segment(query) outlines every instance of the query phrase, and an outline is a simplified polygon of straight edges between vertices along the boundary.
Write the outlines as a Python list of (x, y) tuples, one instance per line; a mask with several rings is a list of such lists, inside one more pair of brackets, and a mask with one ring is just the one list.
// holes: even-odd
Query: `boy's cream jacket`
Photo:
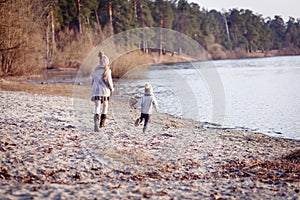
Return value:
[(158, 105), (157, 101), (155, 97), (151, 95), (144, 95), (146, 96), (142, 96), (139, 100), (133, 107), (136, 108), (141, 107), (141, 113), (148, 114), (152, 114), (153, 106), (158, 113)]

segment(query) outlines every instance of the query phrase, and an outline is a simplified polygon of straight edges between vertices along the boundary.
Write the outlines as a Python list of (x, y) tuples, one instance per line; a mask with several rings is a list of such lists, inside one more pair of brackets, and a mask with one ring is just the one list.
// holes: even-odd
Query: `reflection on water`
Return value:
[(44, 71), (45, 72), (40, 75), (42, 76), (34, 77), (28, 81), (34, 83), (40, 84), (38, 83), (76, 83), (85, 82), (89, 80), (89, 78), (78, 75), (78, 70), (76, 69), (72, 69), (66, 68), (68, 69), (51, 69)]

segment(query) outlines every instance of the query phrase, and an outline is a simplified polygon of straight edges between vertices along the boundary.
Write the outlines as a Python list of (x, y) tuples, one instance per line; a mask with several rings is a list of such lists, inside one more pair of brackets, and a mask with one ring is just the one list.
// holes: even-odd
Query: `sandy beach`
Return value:
[(258, 133), (217, 129), (205, 129), (202, 123), (179, 119), (159, 113), (153, 115), (149, 130), (146, 134), (142, 134), (142, 127), (134, 127), (134, 120), (138, 115), (138, 110), (131, 110), (126, 102), (116, 99), (112, 99), (106, 127), (97, 132), (93, 132), (93, 104), (87, 99), (75, 99), (71, 97), (53, 96), (20, 92), (0, 91), (0, 104), (1, 108), (0, 125), (1, 132), (0, 139), (0, 199), (158, 199), (300, 199), (300, 141), (272, 137)]

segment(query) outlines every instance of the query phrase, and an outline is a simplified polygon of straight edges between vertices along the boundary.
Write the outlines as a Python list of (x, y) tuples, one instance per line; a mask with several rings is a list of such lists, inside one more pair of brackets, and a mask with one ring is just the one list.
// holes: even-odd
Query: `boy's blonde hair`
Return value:
[(153, 95), (153, 89), (150, 83), (147, 82), (145, 85), (145, 95)]

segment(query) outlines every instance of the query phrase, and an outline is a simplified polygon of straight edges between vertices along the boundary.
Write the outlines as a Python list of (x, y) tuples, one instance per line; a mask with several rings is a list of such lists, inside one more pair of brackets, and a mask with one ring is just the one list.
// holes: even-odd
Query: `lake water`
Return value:
[[(300, 56), (293, 56), (289, 57), (278, 57), (254, 59), (210, 61), (205, 62), (181, 63), (170, 65), (153, 66), (146, 72), (141, 72), (141, 68), (137, 67), (117, 82), (115, 96), (129, 99), (133, 97), (138, 98), (143, 92), (143, 87), (145, 82), (149, 82), (153, 85), (154, 93), (159, 102), (160, 112), (167, 113), (179, 117), (192, 119), (203, 122), (210, 122), (206, 125), (216, 128), (240, 129), (257, 132), (262, 132), (274, 136), (296, 139), (300, 139)], [(212, 123), (220, 124), (217, 126)]]

